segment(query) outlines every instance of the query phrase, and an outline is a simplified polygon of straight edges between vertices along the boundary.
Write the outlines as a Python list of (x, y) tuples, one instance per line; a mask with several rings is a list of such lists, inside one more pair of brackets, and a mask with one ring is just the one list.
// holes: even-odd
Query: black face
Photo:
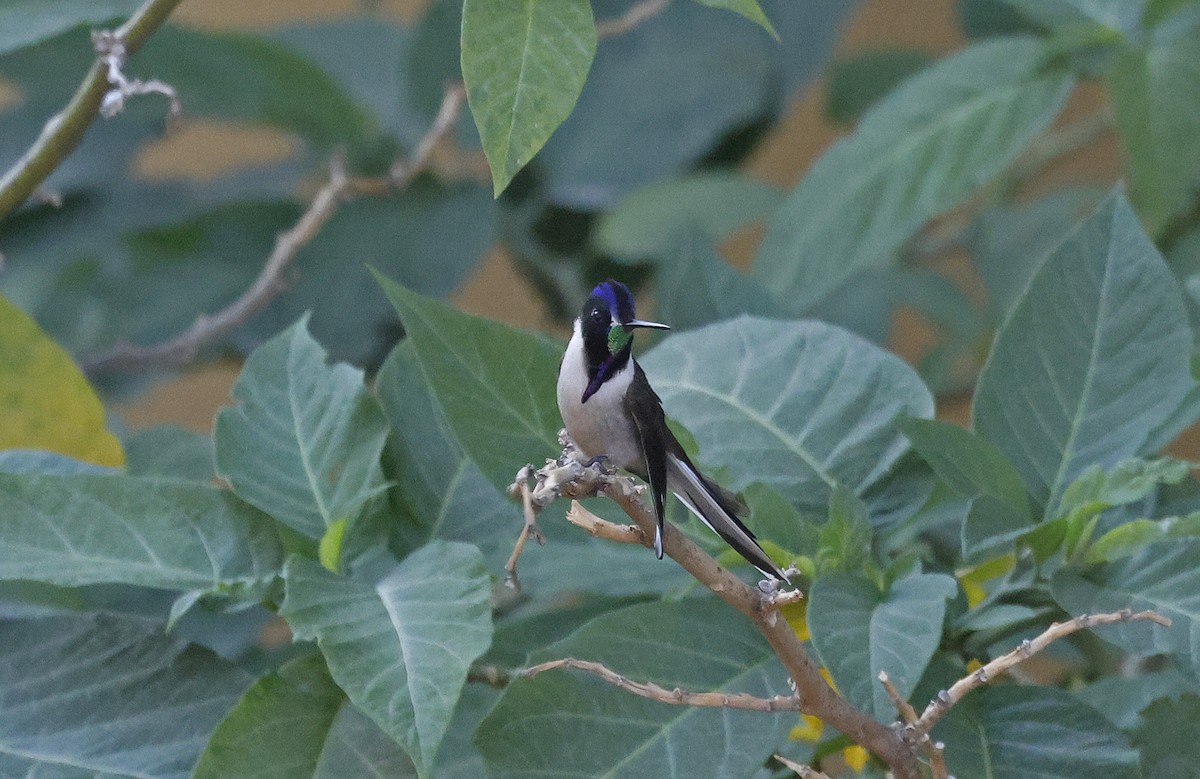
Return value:
[(607, 342), (609, 329), (613, 320), (605, 301), (597, 296), (592, 296), (585, 303), (581, 312), (581, 329), (585, 342), (592, 340)]

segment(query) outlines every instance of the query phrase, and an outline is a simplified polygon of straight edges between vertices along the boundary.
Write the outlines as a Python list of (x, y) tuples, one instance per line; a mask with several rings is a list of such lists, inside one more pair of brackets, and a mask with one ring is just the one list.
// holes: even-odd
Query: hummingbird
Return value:
[(668, 325), (636, 319), (633, 297), (626, 285), (611, 279), (596, 286), (583, 305), (561, 363), (557, 385), (557, 402), (567, 431), (583, 454), (594, 459), (603, 457), (614, 466), (630, 472), (650, 484), (657, 523), (653, 549), (660, 560), (663, 556), (664, 507), (667, 490), (673, 492), (691, 511), (764, 575), (784, 581), (789, 581), (759, 545), (752, 533), (739, 518), (747, 509), (738, 497), (698, 471), (667, 424), (661, 401), (631, 352), (634, 331), (640, 328), (670, 330)]

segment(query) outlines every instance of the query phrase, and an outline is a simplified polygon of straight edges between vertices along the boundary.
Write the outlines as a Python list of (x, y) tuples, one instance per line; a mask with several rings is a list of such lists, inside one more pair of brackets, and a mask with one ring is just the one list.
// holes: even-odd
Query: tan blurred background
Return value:
[[(268, 128), (189, 121), (140, 156), (137, 174), (149, 177), (181, 173), (204, 180), (245, 162), (272, 160), (287, 155), (293, 141), (285, 134)], [(963, 46), (953, 0), (874, 0), (864, 3), (848, 22), (833, 55), (843, 59), (865, 49), (884, 47), (914, 47), (936, 56)], [(818, 80), (805, 94), (799, 95), (777, 128), (743, 166), (750, 174), (772, 183), (789, 186), (798, 180), (816, 156), (843, 131), (824, 120), (824, 84)], [(200, 432), (210, 432), (216, 410), (227, 403), (238, 365), (224, 364), (197, 368), (181, 378), (159, 384), (142, 397), (118, 410), (131, 429), (172, 421)], [(258, 29), (288, 22), (333, 18), (362, 8), (357, 0), (184, 0), (176, 13), (177, 22), (212, 29)], [(494, 247), (452, 300), (463, 309), (525, 327), (553, 329), (536, 296), (515, 271), (504, 252)], [(1119, 169), (1119, 149), (1110, 135), (1080, 154), (1060, 161), (1031, 187), (1031, 194), (1064, 179), (1084, 177), (1097, 183), (1116, 181)], [(933, 345), (934, 333), (918, 315), (902, 309), (895, 318), (890, 347), (912, 362)], [(762, 230), (753, 228), (733, 237), (723, 248), (732, 263), (743, 266), (749, 261)], [(375, 7), (408, 23), (419, 17), (426, 4), (420, 0), (380, 0)], [(1104, 97), (1097, 89), (1084, 87), (1072, 100), (1060, 123), (1091, 112)], [(971, 294), (979, 295), (981, 287), (968, 262), (950, 257), (943, 268)], [(938, 416), (964, 424), (969, 424), (969, 397), (939, 401)]]

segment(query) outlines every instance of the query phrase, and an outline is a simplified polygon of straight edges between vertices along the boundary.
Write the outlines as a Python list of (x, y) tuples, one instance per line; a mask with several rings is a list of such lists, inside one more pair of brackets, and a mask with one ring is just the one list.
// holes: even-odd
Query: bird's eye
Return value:
[(590, 311), (589, 316), (594, 320), (600, 320), (604, 318), (604, 313), (599, 307), (595, 307)]

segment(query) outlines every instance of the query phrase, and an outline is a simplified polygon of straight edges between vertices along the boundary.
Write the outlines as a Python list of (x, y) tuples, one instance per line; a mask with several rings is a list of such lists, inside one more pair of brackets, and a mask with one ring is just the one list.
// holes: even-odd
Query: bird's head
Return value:
[(622, 368), (629, 359), (633, 333), (638, 328), (669, 330), (668, 325), (636, 319), (633, 296), (624, 283), (608, 280), (596, 286), (582, 307), (580, 318), (580, 330), (585, 346), (590, 377), (589, 386), (583, 397), (584, 402), (610, 377)]

